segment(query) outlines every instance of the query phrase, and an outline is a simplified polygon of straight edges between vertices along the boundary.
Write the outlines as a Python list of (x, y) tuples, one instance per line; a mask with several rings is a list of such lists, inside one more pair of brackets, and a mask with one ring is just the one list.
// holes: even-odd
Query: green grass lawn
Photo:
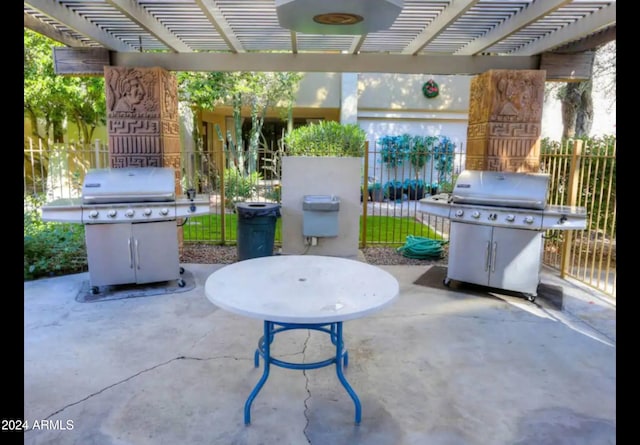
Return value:
[[(183, 226), (184, 241), (193, 242), (204, 242), (219, 243), (223, 240), (222, 231), (222, 219), (220, 214), (209, 214), (190, 218), (187, 224)], [(235, 242), (237, 235), (237, 214), (225, 214), (225, 225), (224, 229), (225, 235), (224, 240), (227, 242)], [(282, 223), (281, 218), (277, 218), (275, 230), (275, 240), (281, 240), (281, 229)], [(267, 224), (268, 221), (260, 220), (260, 224)]]
[[(411, 217), (373, 216), (367, 216), (366, 239), (368, 245), (400, 245), (404, 244), (408, 235), (418, 236), (437, 239), (442, 239), (431, 228), (422, 224)], [(189, 242), (221, 243), (223, 239), (221, 215), (211, 214), (189, 218), (188, 223), (184, 227), (184, 241)], [(234, 243), (237, 237), (237, 214), (226, 214), (225, 219), (225, 235), (224, 240), (228, 243)], [(282, 239), (281, 227), (282, 223), (282, 218), (276, 218), (275, 239), (279, 243)], [(362, 217), (360, 223), (362, 228)], [(266, 221), (259, 221), (266, 224)]]
[[(367, 245), (401, 245), (405, 243), (408, 235), (437, 239), (443, 239), (432, 228), (421, 223), (412, 217), (373, 216), (367, 216), (366, 231), (366, 241)], [(362, 228), (362, 216), (359, 222)]]

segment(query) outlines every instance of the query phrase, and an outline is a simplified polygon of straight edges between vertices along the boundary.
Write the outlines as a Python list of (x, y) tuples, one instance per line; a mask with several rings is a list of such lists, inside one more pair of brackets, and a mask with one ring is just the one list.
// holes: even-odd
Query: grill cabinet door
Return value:
[(102, 286), (135, 283), (139, 284), (166, 281), (180, 278), (180, 271), (176, 220), (156, 222), (100, 224), (85, 224), (85, 232), (90, 280), (91, 286)]
[(88, 266), (91, 286), (98, 286), (134, 283), (136, 279), (134, 264), (131, 235), (131, 223), (119, 223), (117, 224), (85, 224), (85, 238), (87, 250)]
[(136, 283), (149, 283), (179, 279), (179, 259), (177, 227), (175, 219), (169, 221), (136, 223), (132, 225), (132, 236), (136, 279)]
[(533, 230), (493, 227), (491, 270), (489, 276), (489, 286), (497, 288), (511, 290), (536, 295), (539, 282), (542, 248), (542, 232)]
[(489, 264), (492, 235), (492, 227), (483, 225), (452, 222), (451, 225), (449, 249), (448, 272), (447, 277), (454, 280), (488, 286), (489, 282)]
[(495, 288), (536, 295), (540, 272), (542, 248), (542, 232), (532, 230), (497, 227), (475, 224), (452, 222), (450, 236), (448, 270), (446, 278)]

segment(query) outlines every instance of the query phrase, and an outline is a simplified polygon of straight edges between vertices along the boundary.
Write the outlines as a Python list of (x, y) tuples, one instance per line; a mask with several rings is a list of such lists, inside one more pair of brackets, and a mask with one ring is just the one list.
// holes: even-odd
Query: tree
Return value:
[[(65, 106), (62, 98), (64, 89), (63, 78), (55, 75), (53, 67), (51, 47), (58, 44), (43, 36), (24, 28), (24, 109), (26, 117), (30, 119), (32, 135), (43, 140), (46, 148), (49, 134), (53, 128), (53, 137), (55, 142), (62, 141), (63, 131), (64, 110)], [(39, 131), (38, 120), (44, 120), (44, 132)]]
[(563, 128), (562, 138), (585, 137), (589, 136), (593, 122), (593, 101), (592, 97), (593, 81), (597, 82), (599, 88), (608, 92), (608, 96), (612, 98), (612, 104), (615, 104), (616, 84), (615, 80), (616, 72), (616, 40), (598, 48), (595, 55), (590, 79), (586, 81), (565, 83), (558, 87), (551, 86), (548, 91), (554, 91), (557, 99), (561, 101)]
[[(231, 104), (233, 111), (235, 139), (229, 130), (226, 135), (219, 134), (220, 138), (227, 146), (231, 164), (245, 176), (257, 171), (257, 158), (263, 122), (269, 109), (279, 109), (288, 114), (293, 106), (299, 82), (302, 77), (301, 73), (242, 72), (191, 73), (178, 73), (178, 81), (181, 99), (187, 101), (194, 107), (202, 109), (212, 109), (217, 105), (223, 103)], [(248, 107), (252, 124), (247, 142), (242, 140), (242, 112)]]
[(68, 97), (66, 100), (66, 109), (67, 119), (74, 121), (79, 129), (81, 140), (85, 142), (90, 142), (97, 127), (106, 124), (106, 118), (107, 114), (106, 107), (104, 77), (88, 77), (79, 79), (71, 82), (67, 89)]
[[(61, 44), (24, 27), (24, 115), (30, 120), (32, 135), (42, 140), (45, 147), (48, 146), (49, 134), (52, 132), (54, 142), (63, 142), (66, 121), (71, 120), (77, 124), (85, 142), (89, 142), (96, 127), (106, 123), (106, 107), (104, 85), (104, 78), (98, 77), (61, 76), (55, 73), (53, 62), (53, 47)], [(38, 122), (44, 122), (41, 132)]]

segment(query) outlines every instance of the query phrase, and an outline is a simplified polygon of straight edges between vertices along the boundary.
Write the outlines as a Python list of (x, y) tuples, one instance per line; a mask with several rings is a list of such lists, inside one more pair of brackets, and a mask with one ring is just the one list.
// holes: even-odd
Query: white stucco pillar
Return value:
[(356, 124), (358, 121), (358, 98), (357, 94), (358, 78), (358, 73), (341, 73), (341, 103), (340, 124)]

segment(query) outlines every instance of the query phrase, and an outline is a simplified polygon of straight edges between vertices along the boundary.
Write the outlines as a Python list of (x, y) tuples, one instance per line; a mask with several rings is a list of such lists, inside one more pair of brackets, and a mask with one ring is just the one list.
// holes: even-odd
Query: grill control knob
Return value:
[(491, 213), (488, 215), (488, 219), (492, 221), (498, 220), (497, 219), (498, 215), (495, 213)]
[(534, 222), (534, 218), (531, 216), (527, 216), (524, 218), (524, 222), (528, 224), (532, 224)]
[(113, 218), (116, 216), (117, 212), (116, 210), (112, 209), (108, 211), (108, 217)]
[(473, 211), (471, 215), (472, 217), (477, 219), (478, 218), (480, 217), (480, 212), (478, 211)]
[(464, 210), (460, 209), (457, 209), (455, 213), (455, 216), (460, 217), (462, 217), (464, 214)]
[(89, 213), (89, 217), (92, 218), (97, 218), (99, 214), (100, 213), (96, 210), (91, 210)]
[(143, 212), (144, 215), (147, 216), (151, 215), (152, 211), (150, 208), (145, 208)]
[(160, 214), (164, 216), (166, 216), (169, 212), (168, 208), (163, 208), (160, 210)]
[(134, 210), (132, 209), (127, 209), (125, 212), (125, 216), (129, 217), (133, 217), (134, 215)]
[(506, 221), (511, 222), (515, 221), (515, 215), (511, 214), (508, 214), (506, 217)]

